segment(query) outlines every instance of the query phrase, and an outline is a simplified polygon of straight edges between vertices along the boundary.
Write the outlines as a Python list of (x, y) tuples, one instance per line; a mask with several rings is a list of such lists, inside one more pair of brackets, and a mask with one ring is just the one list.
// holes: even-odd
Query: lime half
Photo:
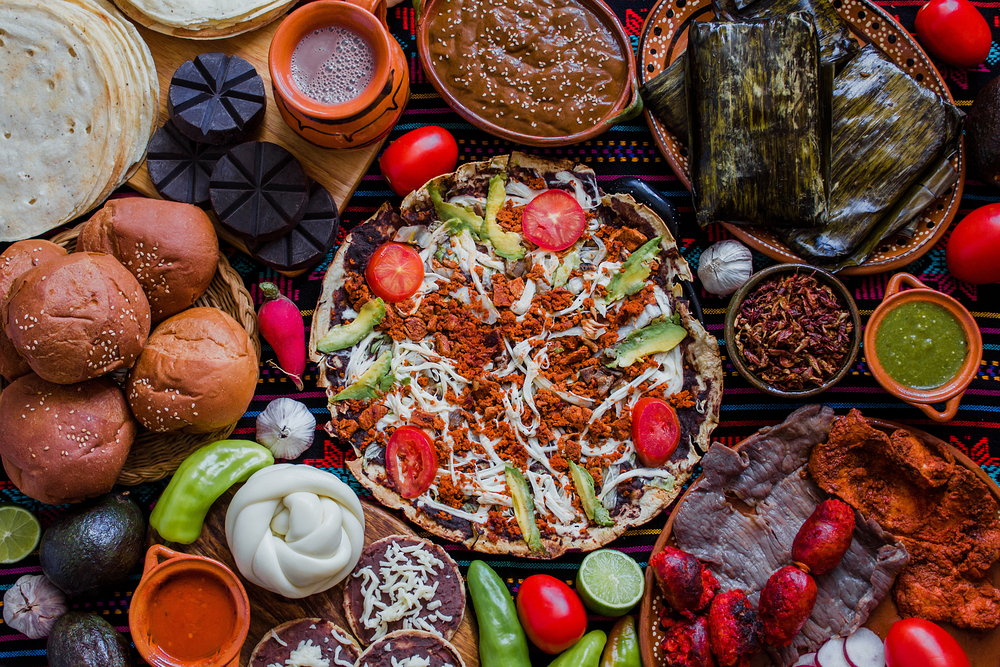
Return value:
[(587, 608), (597, 614), (610, 617), (622, 616), (631, 610), (640, 600), (644, 591), (644, 578), (641, 568), (632, 558), (621, 552), (609, 549), (602, 549), (593, 552), (585, 557), (577, 574), (576, 583), (577, 590)]
[(38, 545), (41, 535), (41, 528), (38, 520), (30, 511), (15, 505), (0, 505), (0, 564), (8, 564), (20, 561), (29, 555)]

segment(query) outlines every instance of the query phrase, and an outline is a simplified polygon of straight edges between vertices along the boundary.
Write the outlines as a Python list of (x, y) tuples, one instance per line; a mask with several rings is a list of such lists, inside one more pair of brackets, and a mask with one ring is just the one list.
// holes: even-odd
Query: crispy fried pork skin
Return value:
[(850, 547), (856, 523), (853, 509), (847, 504), (836, 499), (828, 499), (819, 504), (796, 534), (792, 547), (792, 560), (804, 566), (805, 570), (816, 576), (821, 576), (835, 569)]
[(805, 624), (811, 614), (816, 601), (817, 589), (813, 577), (794, 566), (785, 566), (772, 574), (760, 595), (758, 612), (764, 626), (765, 642), (775, 646), (787, 646)]
[(761, 650), (764, 628), (759, 616), (744, 592), (740, 590), (723, 592), (714, 597), (709, 610), (708, 620), (711, 649), (720, 667), (748, 667), (750, 659)]
[(652, 556), (649, 563), (654, 569), (654, 574), (666, 601), (674, 610), (684, 613), (700, 610), (707, 606), (718, 589), (718, 582), (712, 573), (693, 556), (681, 550), (669, 546)]
[(675, 616), (665, 615), (661, 620), (661, 626), (664, 631), (664, 637), (661, 642), (662, 658), (661, 667), (716, 667), (710, 647), (708, 618), (701, 616), (682, 619)]

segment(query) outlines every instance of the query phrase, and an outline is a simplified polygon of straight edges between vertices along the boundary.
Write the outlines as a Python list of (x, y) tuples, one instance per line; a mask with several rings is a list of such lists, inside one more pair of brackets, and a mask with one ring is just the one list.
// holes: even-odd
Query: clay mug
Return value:
[[(351, 149), (364, 147), (384, 139), (399, 118), (409, 99), (409, 69), (404, 52), (390, 33), (386, 21), (386, 0), (315, 0), (290, 13), (274, 34), (269, 52), (269, 67), (275, 99), (283, 119), (294, 131), (313, 144), (327, 148)], [(304, 94), (292, 79), (291, 60), (296, 47), (308, 34), (335, 26), (348, 28), (365, 39), (373, 51), (374, 71), (370, 84), (356, 98), (337, 104), (324, 104)]]
[[(980, 331), (971, 313), (958, 301), (927, 286), (914, 276), (905, 272), (896, 274), (888, 282), (883, 300), (871, 316), (865, 330), (864, 340), (865, 358), (870, 369), (877, 382), (892, 395), (920, 409), (933, 420), (940, 422), (950, 421), (955, 416), (964, 393), (975, 376), (982, 361), (983, 345)], [(884, 369), (876, 356), (875, 343), (878, 330), (889, 312), (900, 305), (917, 301), (929, 302), (942, 307), (954, 317), (962, 327), (969, 348), (965, 361), (955, 376), (940, 386), (930, 389), (916, 389), (902, 384), (891, 377)], [(944, 411), (939, 411), (933, 404), (944, 403)], [(913, 289), (902, 290), (903, 284)]]
[[(250, 622), (249, 602), (245, 589), (237, 576), (227, 567), (218, 561), (204, 557), (180, 553), (160, 545), (154, 545), (147, 550), (142, 577), (134, 592), (129, 608), (129, 625), (132, 638), (141, 657), (153, 667), (239, 667), (240, 652), (249, 630)], [(234, 614), (233, 631), (217, 651), (210, 655), (186, 660), (170, 655), (153, 640), (150, 631), (150, 618), (157, 596), (166, 582), (174, 576), (200, 574), (209, 576), (219, 582), (229, 594)]]

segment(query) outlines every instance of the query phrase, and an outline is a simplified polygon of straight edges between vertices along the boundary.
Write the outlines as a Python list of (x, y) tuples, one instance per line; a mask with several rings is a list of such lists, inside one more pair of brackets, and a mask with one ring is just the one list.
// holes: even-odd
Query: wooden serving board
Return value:
[[(190, 545), (169, 544), (170, 547), (180, 552), (213, 558), (223, 563), (237, 574), (245, 588), (250, 602), (251, 620), (249, 633), (241, 651), (240, 667), (248, 667), (251, 654), (256, 645), (270, 629), (287, 621), (305, 617), (318, 617), (330, 619), (351, 635), (343, 607), (343, 584), (321, 593), (299, 599), (289, 599), (248, 582), (239, 572), (227, 543), (225, 532), (225, 516), (235, 490), (230, 490), (212, 506), (199, 539)], [(365, 514), (365, 545), (387, 536), (396, 534), (417, 535), (405, 523), (378, 507), (362, 501)], [(472, 616), (471, 605), (467, 604), (463, 621), (451, 642), (459, 651), (467, 667), (480, 667), (477, 628)], [(158, 535), (150, 528), (151, 542), (162, 542)]]
[[(645, 593), (640, 605), (639, 632), (641, 654), (645, 665), (657, 665), (659, 651), (653, 652), (663, 638), (658, 621), (660, 612), (665, 604), (652, 568), (645, 568)], [(962, 629), (948, 623), (938, 623), (964, 648), (972, 667), (996, 667), (1000, 649), (1000, 628), (984, 632)], [(984, 482), (992, 496), (1000, 503), (1000, 487), (974, 462), (952, 446), (925, 432), (902, 424), (870, 418), (865, 419), (873, 427), (886, 432), (891, 432), (903, 428), (921, 440), (945, 446), (953, 455), (957, 463), (966, 467)], [(892, 588), (888, 594), (871, 614), (864, 625), (884, 640), (891, 625), (901, 618), (894, 601)], [(676, 546), (672, 533), (673, 524), (679, 509), (690, 491), (690, 487), (675, 506), (652, 550), (653, 555), (668, 546)], [(1000, 587), (1000, 560), (990, 570), (990, 579), (994, 585)], [(751, 667), (760, 667), (771, 663), (762, 651), (751, 662)]]
[[(154, 59), (160, 84), (160, 110), (158, 127), (168, 120), (167, 105), (169, 85), (176, 69), (186, 61), (206, 52), (221, 52), (242, 57), (253, 65), (263, 80), (268, 99), (265, 120), (250, 138), (277, 143), (290, 151), (302, 164), (307, 175), (328, 189), (341, 213), (381, 149), (384, 140), (363, 148), (344, 150), (321, 148), (307, 141), (292, 130), (282, 118), (275, 103), (268, 66), (268, 53), (273, 35), (284, 18), (254, 31), (228, 38), (208, 41), (184, 39), (154, 31), (139, 25), (135, 26), (148, 45)], [(129, 185), (146, 196), (159, 198), (144, 162), (140, 168), (128, 181)], [(216, 224), (220, 237), (241, 251), (246, 253), (246, 246), (238, 239), (225, 232)], [(290, 276), (301, 275), (304, 271), (284, 273)]]

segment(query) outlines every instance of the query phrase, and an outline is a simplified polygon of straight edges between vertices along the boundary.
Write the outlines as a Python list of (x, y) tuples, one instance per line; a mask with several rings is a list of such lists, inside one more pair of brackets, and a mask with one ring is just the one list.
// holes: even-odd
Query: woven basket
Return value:
[[(235, 423), (225, 428), (208, 434), (186, 434), (178, 432), (156, 433), (148, 431), (140, 426), (137, 436), (117, 482), (124, 485), (134, 485), (161, 479), (173, 473), (190, 453), (199, 447), (228, 437), (236, 427)], [(249, 336), (258, 360), (262, 357), (257, 323), (253, 302), (240, 277), (220, 252), (217, 272), (206, 292), (193, 305), (218, 308), (231, 316), (245, 328)], [(72, 229), (56, 235), (51, 240), (71, 253), (75, 251), (77, 239), (84, 223)]]

